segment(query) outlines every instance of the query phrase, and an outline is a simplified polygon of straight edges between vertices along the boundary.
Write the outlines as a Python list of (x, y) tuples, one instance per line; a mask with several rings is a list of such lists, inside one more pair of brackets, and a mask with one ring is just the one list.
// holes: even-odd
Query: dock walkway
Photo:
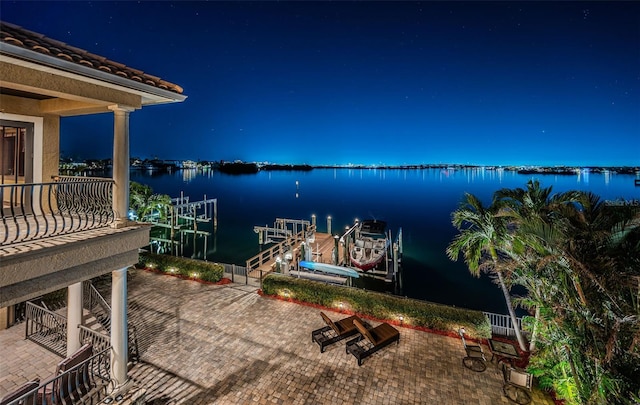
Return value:
[[(270, 273), (275, 271), (277, 256), (283, 254), (284, 247), (279, 250), (277, 245), (267, 250), (262, 252), (247, 261), (247, 269), (252, 269), (249, 273), (249, 277), (260, 278), (265, 276)], [(332, 264), (332, 253), (335, 245), (334, 236), (330, 234), (315, 232), (315, 242), (311, 243), (312, 253), (312, 261), (324, 263)], [(300, 252), (301, 240), (297, 240), (293, 243), (292, 250), (294, 258), (299, 258)], [(265, 256), (265, 262), (255, 267), (249, 263), (255, 263), (258, 257), (263, 255)], [(344, 253), (339, 250), (339, 262), (344, 263)], [(280, 244), (285, 244), (288, 242), (283, 242)], [(297, 262), (295, 259), (293, 263)]]

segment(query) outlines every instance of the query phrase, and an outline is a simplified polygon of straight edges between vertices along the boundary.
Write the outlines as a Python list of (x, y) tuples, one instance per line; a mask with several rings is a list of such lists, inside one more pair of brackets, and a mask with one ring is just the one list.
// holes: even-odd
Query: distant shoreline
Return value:
[[(397, 165), (320, 165), (298, 164), (277, 164), (265, 162), (252, 162), (236, 161), (232, 162), (220, 161), (194, 161), (164, 160), (156, 159), (143, 161), (132, 157), (130, 166), (130, 170), (163, 171), (168, 172), (187, 169), (211, 169), (230, 174), (249, 174), (261, 171), (310, 171), (316, 169), (356, 169), (393, 170), (419, 170), (428, 169), (451, 170), (470, 170), (507, 171), (522, 174), (555, 175), (577, 175), (584, 172), (595, 173), (609, 173), (635, 175), (640, 176), (640, 166), (570, 166), (560, 165), (554, 166), (516, 165), (482, 165), (460, 164), (419, 164)], [(82, 162), (60, 162), (60, 172), (73, 172), (102, 171), (111, 169), (111, 159), (102, 160), (89, 160)]]
[(575, 175), (586, 170), (591, 173), (613, 172), (620, 174), (640, 174), (640, 166), (557, 166), (495, 166), (473, 165), (450, 165), (428, 164), (426, 165), (411, 165), (389, 166), (368, 166), (364, 165), (346, 166), (313, 166), (316, 168), (364, 169), (414, 170), (429, 169), (453, 170), (480, 169), (498, 171), (514, 171), (520, 174), (543, 174), (566, 175)]

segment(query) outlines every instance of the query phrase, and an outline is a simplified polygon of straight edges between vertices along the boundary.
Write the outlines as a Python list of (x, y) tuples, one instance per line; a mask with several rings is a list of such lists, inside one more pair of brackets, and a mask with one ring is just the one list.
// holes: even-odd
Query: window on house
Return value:
[(24, 182), (25, 168), (26, 132), (26, 128), (20, 127), (0, 126), (0, 132), (2, 135), (2, 141), (0, 145), (0, 175), (2, 179), (2, 184), (13, 183), (20, 183)]

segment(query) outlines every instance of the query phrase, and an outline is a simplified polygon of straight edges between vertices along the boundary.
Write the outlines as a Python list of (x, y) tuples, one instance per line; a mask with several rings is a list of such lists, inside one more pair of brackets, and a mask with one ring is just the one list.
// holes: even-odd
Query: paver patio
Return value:
[[(136, 386), (145, 388), (147, 404), (448, 404), (512, 404), (502, 393), (502, 377), (495, 365), (490, 364), (485, 372), (477, 373), (463, 367), (461, 362), (464, 352), (459, 339), (399, 327), (401, 338), (399, 345), (393, 344), (369, 357), (358, 367), (354, 357), (345, 353), (344, 342), (330, 346), (321, 354), (318, 345), (311, 341), (311, 330), (324, 326), (318, 309), (259, 296), (253, 288), (237, 284), (210, 285), (142, 271), (132, 271), (129, 283), (129, 320), (137, 327), (141, 360), (129, 372)], [(12, 342), (5, 335), (19, 335), (12, 329), (0, 332), (0, 356), (4, 359), (19, 357), (26, 368), (41, 355), (36, 344), (22, 340)], [(10, 381), (19, 384), (31, 377), (18, 378), (16, 372), (7, 370), (19, 365), (15, 362), (2, 360), (3, 365), (0, 371), (0, 396), (10, 388)], [(543, 392), (534, 388), (532, 404), (553, 404), (551, 398)], [(336, 321), (345, 315), (326, 311)], [(51, 372), (59, 359), (52, 355)]]

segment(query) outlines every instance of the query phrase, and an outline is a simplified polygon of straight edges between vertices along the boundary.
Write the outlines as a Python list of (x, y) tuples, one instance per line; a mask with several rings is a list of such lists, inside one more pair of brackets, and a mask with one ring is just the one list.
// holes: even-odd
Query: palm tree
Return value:
[[(536, 234), (540, 228), (545, 232), (552, 230), (557, 231), (563, 218), (561, 214), (566, 206), (578, 202), (581, 194), (577, 192), (569, 192), (552, 195), (552, 187), (542, 188), (538, 180), (529, 180), (526, 185), (526, 189), (521, 188), (511, 189), (502, 189), (495, 192), (494, 197), (501, 208), (501, 214), (509, 218), (512, 223), (509, 227), (516, 236), (516, 242), (508, 252), (515, 265), (514, 271), (535, 271), (538, 266), (534, 264), (539, 255), (531, 255), (524, 251), (525, 246), (531, 246), (532, 241), (528, 237), (531, 233)], [(540, 309), (536, 304), (535, 309), (535, 320), (529, 350), (534, 350), (537, 333), (537, 322), (540, 316)], [(534, 293), (538, 292), (539, 286), (529, 285), (527, 288)], [(521, 300), (522, 304), (528, 300)], [(528, 304), (524, 307), (531, 308)], [(524, 278), (530, 280), (530, 276)]]
[(578, 377), (580, 362), (576, 360), (571, 349), (576, 345), (576, 335), (580, 334), (579, 322), (575, 323), (580, 300), (576, 298), (571, 267), (559, 246), (563, 245), (568, 238), (561, 226), (548, 224), (540, 218), (532, 218), (520, 224), (514, 236), (521, 248), (512, 252), (514, 257), (512, 279), (513, 283), (523, 286), (529, 291), (525, 298), (517, 301), (526, 308), (536, 308), (536, 315), (533, 325), (534, 335), (541, 337), (530, 363), (535, 373), (546, 387), (553, 388), (558, 395), (570, 403), (580, 403), (580, 389)]
[(528, 273), (515, 273), (514, 282), (526, 286), (530, 292), (529, 300), (539, 306), (545, 314), (539, 323), (544, 337), (538, 357), (533, 359), (534, 368), (539, 364), (552, 365), (540, 373), (553, 375), (554, 387), (569, 403), (624, 403), (624, 398), (640, 386), (636, 377), (640, 371), (640, 306), (638, 302), (638, 277), (640, 273), (640, 239), (638, 209), (626, 207), (608, 207), (595, 195), (588, 193), (577, 193), (574, 203), (556, 206), (554, 222), (546, 223), (540, 215), (520, 223), (517, 236), (524, 239), (528, 248), (520, 259), (535, 270)]
[(168, 195), (158, 194), (154, 194), (152, 189), (149, 186), (134, 182), (130, 182), (130, 208), (135, 214), (139, 221), (152, 221), (155, 219), (166, 219), (167, 215), (172, 209), (172, 204), (171, 199)]
[(583, 398), (598, 398), (602, 402), (611, 401), (607, 396), (618, 399), (627, 395), (618, 395), (626, 390), (638, 390), (640, 386), (637, 376), (640, 371), (640, 307), (638, 300), (640, 269), (640, 209), (636, 206), (616, 207), (607, 205), (592, 193), (584, 193), (580, 208), (570, 219), (572, 239), (564, 248), (565, 254), (571, 261), (576, 282), (576, 295), (580, 296), (580, 308), (576, 308), (582, 328), (580, 346), (574, 348), (575, 356), (587, 366), (581, 375), (583, 392)]
[(452, 215), (452, 223), (460, 232), (448, 246), (446, 250), (448, 257), (455, 262), (461, 253), (472, 275), (479, 277), (481, 270), (489, 272), (496, 276), (499, 285), (503, 293), (509, 314), (511, 318), (519, 345), (524, 352), (528, 350), (519, 327), (509, 291), (503, 273), (507, 267), (504, 262), (504, 249), (509, 243), (509, 234), (505, 217), (498, 215), (500, 209), (495, 203), (485, 208), (477, 197), (469, 193), (465, 193), (465, 197), (460, 206)]
[[(537, 311), (534, 326), (540, 337), (529, 367), (546, 387), (553, 387), (558, 395), (570, 404), (628, 404), (628, 398), (640, 390), (640, 314), (640, 210), (639, 206), (610, 207), (600, 201), (598, 197), (590, 193), (572, 192), (552, 195), (551, 188), (542, 188), (537, 181), (530, 181), (524, 189), (505, 189), (495, 192), (491, 206), (484, 208), (475, 197), (468, 195), (453, 216), (453, 223), (461, 231), (447, 249), (448, 256), (455, 260), (462, 252), (472, 274), (478, 275), (481, 270), (491, 270), (501, 284), (509, 308), (515, 303)], [(509, 285), (521, 285), (529, 291), (526, 296), (509, 301), (508, 289)]]
[(143, 220), (154, 221), (166, 219), (172, 208), (171, 198), (167, 195), (159, 194), (152, 194), (144, 203), (144, 204), (138, 212), (139, 217)]

